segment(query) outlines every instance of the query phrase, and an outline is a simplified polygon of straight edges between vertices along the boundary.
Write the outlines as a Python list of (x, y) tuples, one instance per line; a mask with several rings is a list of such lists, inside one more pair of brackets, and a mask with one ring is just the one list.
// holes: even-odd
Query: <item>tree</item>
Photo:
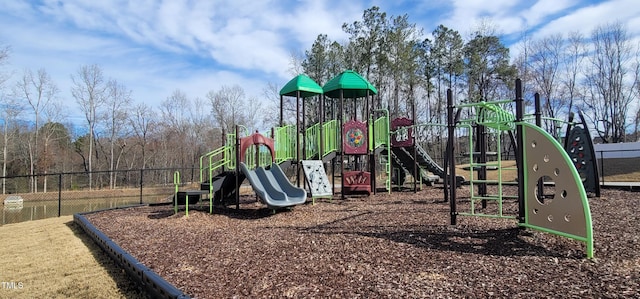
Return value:
[(302, 66), (305, 73), (316, 82), (320, 85), (322, 85), (331, 79), (328, 66), (329, 66), (329, 49), (331, 45), (331, 42), (326, 34), (319, 34), (309, 50), (305, 51), (305, 58), (302, 62)]
[(8, 175), (7, 168), (9, 163), (10, 151), (13, 143), (12, 141), (18, 133), (18, 125), (17, 123), (19, 115), (24, 111), (24, 108), (18, 100), (14, 97), (9, 96), (3, 89), (0, 84), (0, 124), (2, 132), (2, 194), (5, 194), (6, 190), (6, 179), (3, 178)]
[[(10, 49), (8, 46), (3, 46), (5, 47), (0, 47), (0, 66), (4, 66), (7, 62), (9, 57)], [(0, 72), (0, 89), (4, 89), (5, 88), (4, 84), (8, 79), (10, 76), (10, 74), (4, 71)]]
[(38, 192), (38, 180), (35, 174), (40, 148), (39, 145), (39, 136), (42, 113), (54, 101), (56, 96), (59, 91), (57, 87), (48, 74), (45, 69), (39, 69), (36, 74), (27, 69), (18, 83), (17, 82), (15, 92), (17, 97), (23, 97), (32, 111), (34, 116), (34, 128), (28, 142), (29, 170), (31, 186), (31, 192)]
[(92, 156), (96, 126), (98, 121), (99, 109), (104, 105), (107, 89), (102, 70), (99, 66), (95, 65), (85, 65), (79, 68), (76, 74), (71, 76), (72, 82), (71, 92), (84, 115), (87, 123), (88, 137), (88, 149), (85, 169), (89, 174), (89, 191), (92, 187)]
[[(6, 91), (5, 83), (10, 76), (4, 72), (0, 72), (0, 123), (3, 137), (2, 150), (3, 155), (2, 162), (2, 194), (5, 194), (6, 190), (6, 184), (7, 168), (10, 141), (14, 135), (13, 130), (18, 115), (22, 110), (19, 102), (12, 97), (10, 97)], [(9, 57), (9, 47), (4, 47), (0, 49), (0, 66), (5, 64)]]
[(272, 116), (279, 115), (281, 109), (283, 109), (283, 123), (295, 123), (295, 116), (296, 108), (295, 101), (290, 97), (284, 97), (282, 105), (284, 107), (280, 107), (280, 91), (281, 87), (276, 84), (278, 83), (271, 82), (267, 82), (267, 85), (263, 88), (262, 93), (267, 102), (266, 113), (263, 112), (262, 123), (269, 127), (275, 127), (280, 126), (279, 117), (275, 118)]
[(241, 87), (237, 85), (231, 86), (222, 86), (220, 90), (216, 91), (209, 91), (206, 96), (212, 108), (212, 113), (217, 126), (224, 128), (226, 132), (235, 132), (235, 125), (243, 123), (243, 108), (248, 108), (244, 104), (245, 93)]
[(437, 90), (435, 104), (435, 108), (432, 115), (439, 116), (437, 122), (444, 123), (445, 109), (446, 100), (445, 95), (446, 89), (453, 89), (455, 82), (458, 77), (462, 75), (464, 68), (463, 57), (464, 43), (461, 36), (457, 31), (450, 29), (443, 25), (439, 25), (433, 32), (434, 39), (430, 49), (430, 57), (432, 61), (434, 76), (435, 74), (435, 87)]
[(638, 76), (638, 65), (632, 63), (633, 54), (631, 50), (630, 40), (626, 30), (619, 22), (600, 26), (593, 30), (591, 37), (593, 48), (588, 60), (589, 66), (586, 77), (589, 95), (585, 98), (585, 106), (592, 112), (587, 114), (591, 119), (598, 135), (605, 143), (624, 142), (627, 123), (627, 116)]
[[(190, 161), (189, 156), (189, 150), (192, 146), (188, 138), (189, 124), (189, 111), (191, 106), (191, 102), (184, 91), (177, 89), (162, 103), (160, 108), (161, 112), (162, 126), (164, 131), (162, 140), (164, 156), (160, 158), (165, 163), (164, 167), (176, 166), (174, 164), (181, 165), (179, 166), (195, 163), (195, 161)], [(189, 143), (190, 147), (184, 147)]]
[(571, 112), (574, 105), (574, 102), (579, 95), (578, 90), (578, 84), (579, 82), (578, 77), (581, 73), (584, 58), (586, 55), (586, 49), (583, 36), (578, 32), (571, 32), (568, 36), (567, 44), (564, 49), (565, 49), (562, 56), (563, 58), (564, 74), (562, 82), (563, 87), (562, 89), (564, 97), (568, 102), (568, 111)]
[(422, 48), (418, 47), (419, 42), (418, 37), (422, 34), (421, 30), (417, 29), (415, 24), (409, 23), (407, 14), (399, 16), (392, 17), (391, 22), (387, 27), (384, 33), (384, 47), (386, 54), (385, 60), (387, 73), (390, 78), (389, 86), (391, 107), (390, 114), (398, 116), (410, 116), (411, 112), (411, 105), (415, 104), (416, 94), (416, 89), (420, 80), (418, 62), (421, 55)]
[[(131, 104), (131, 91), (122, 84), (112, 79), (107, 82), (107, 95), (105, 98), (105, 109), (103, 118), (106, 120), (106, 129), (108, 133), (109, 149), (108, 161), (109, 165), (109, 184), (111, 189), (116, 188), (114, 170), (118, 169), (120, 159), (125, 149), (126, 144), (123, 140), (128, 134), (127, 120)], [(116, 156), (116, 143), (120, 142), (118, 153)]]
[[(558, 76), (560, 71), (564, 42), (562, 35), (556, 34), (533, 41), (529, 44), (528, 69), (535, 84), (535, 89), (539, 91), (543, 101), (542, 115), (552, 119), (557, 117), (561, 109), (566, 107), (567, 101), (563, 100), (558, 94)], [(556, 127), (556, 122), (553, 120), (545, 120), (543, 124), (548, 132), (557, 138), (559, 133)]]
[(497, 90), (500, 84), (505, 85), (510, 85), (513, 81), (517, 72), (515, 66), (509, 64), (509, 49), (505, 47), (497, 36), (486, 36), (478, 33), (475, 37), (466, 44), (464, 49), (465, 59), (465, 71), (469, 92), (469, 99), (473, 102), (492, 99), (497, 96)]
[[(443, 81), (447, 87), (453, 89), (455, 80), (458, 76), (462, 75), (464, 68), (463, 53), (464, 55), (464, 43), (461, 36), (458, 32), (443, 25), (439, 25), (432, 33), (434, 37), (433, 46), (431, 49), (431, 56), (435, 61), (435, 68), (438, 81)], [(437, 82), (439, 93), (441, 93), (440, 83)]]
[(48, 188), (48, 174), (50, 169), (59, 163), (71, 143), (71, 138), (68, 129), (61, 123), (56, 121), (61, 118), (62, 113), (59, 105), (55, 104), (49, 106), (48, 110), (56, 110), (46, 114), (52, 117), (48, 117), (46, 123), (40, 128), (43, 144), (43, 149), (39, 161), (40, 169), (44, 175), (43, 182), (43, 192), (47, 192)]
[(149, 142), (149, 139), (152, 128), (154, 128), (157, 121), (155, 114), (152, 107), (144, 103), (140, 103), (133, 108), (133, 112), (130, 116), (129, 122), (137, 138), (137, 142), (141, 149), (141, 168), (143, 169), (147, 167), (147, 159), (148, 159), (146, 150)]
[[(375, 6), (363, 11), (362, 21), (356, 21), (350, 24), (344, 23), (342, 26), (343, 31), (350, 34), (349, 43), (345, 49), (345, 66), (363, 75), (367, 80), (371, 81), (377, 86), (381, 85), (380, 67), (384, 64), (382, 62), (385, 52), (381, 46), (383, 43), (384, 33), (388, 26), (387, 16), (385, 12), (381, 12), (379, 7)], [(376, 71), (378, 72), (377, 78), (373, 78)]]

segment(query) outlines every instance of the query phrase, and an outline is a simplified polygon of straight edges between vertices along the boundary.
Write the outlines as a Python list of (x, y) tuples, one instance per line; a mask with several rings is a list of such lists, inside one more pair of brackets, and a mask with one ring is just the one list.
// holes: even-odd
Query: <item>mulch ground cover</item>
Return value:
[[(476, 298), (506, 297), (515, 298), (560, 297), (567, 298), (640, 298), (640, 193), (615, 190), (603, 190), (602, 197), (590, 199), (595, 241), (595, 259), (586, 259), (584, 243), (536, 231), (517, 228), (516, 220), (458, 216), (458, 225), (449, 225), (449, 205), (443, 202), (443, 189), (435, 187), (414, 193), (410, 192), (379, 193), (375, 196), (317, 201), (273, 214), (251, 196), (243, 196), (239, 210), (219, 208), (212, 214), (191, 209), (187, 218), (183, 210), (175, 215), (171, 206), (142, 207), (107, 211), (88, 215), (89, 220), (130, 254), (187, 294), (197, 298), (447, 298), (455, 297)], [(469, 207), (468, 191), (460, 190), (459, 211)], [(507, 202), (504, 209), (513, 212), (518, 205), (514, 202)]]

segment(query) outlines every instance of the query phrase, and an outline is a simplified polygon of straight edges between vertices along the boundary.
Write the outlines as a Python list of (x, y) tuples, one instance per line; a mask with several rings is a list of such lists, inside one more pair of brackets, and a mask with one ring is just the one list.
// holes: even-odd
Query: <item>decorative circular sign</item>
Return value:
[(346, 133), (345, 139), (347, 143), (350, 147), (357, 148), (358, 148), (364, 145), (364, 135), (361, 129), (359, 128), (350, 128)]

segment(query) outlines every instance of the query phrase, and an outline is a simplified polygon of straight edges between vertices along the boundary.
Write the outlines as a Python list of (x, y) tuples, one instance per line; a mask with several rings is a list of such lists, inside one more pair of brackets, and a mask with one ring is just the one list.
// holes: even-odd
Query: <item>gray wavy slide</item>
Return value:
[(241, 162), (240, 167), (252, 186), (253, 189), (258, 196), (271, 209), (286, 207), (302, 204), (306, 202), (307, 195), (305, 190), (292, 185), (278, 164), (273, 163), (269, 169), (262, 167), (258, 167), (254, 170), (249, 170), (245, 163)]

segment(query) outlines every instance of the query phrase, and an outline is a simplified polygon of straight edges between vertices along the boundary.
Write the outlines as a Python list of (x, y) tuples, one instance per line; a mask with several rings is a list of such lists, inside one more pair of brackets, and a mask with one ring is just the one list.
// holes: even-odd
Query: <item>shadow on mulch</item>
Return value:
[(170, 217), (174, 215), (175, 215), (173, 210), (172, 209), (170, 210), (157, 210), (150, 213), (147, 217), (150, 219), (162, 219)]
[(65, 223), (79, 240), (80, 239), (89, 250), (96, 260), (106, 271), (113, 279), (116, 283), (117, 287), (122, 291), (121, 294), (127, 298), (151, 298), (142, 287), (135, 283), (120, 266), (115, 263), (95, 242), (92, 238), (87, 235), (80, 226), (73, 221)]
[[(264, 207), (246, 209), (246, 208), (235, 209), (235, 207), (227, 206), (215, 206), (213, 210), (212, 214), (226, 216), (233, 219), (248, 220), (256, 220), (270, 217), (276, 214), (291, 212), (291, 209), (287, 208), (277, 209), (275, 212), (271, 209)], [(157, 211), (149, 215), (148, 218), (153, 219), (169, 218), (175, 215), (173, 209), (169, 210)], [(197, 211), (209, 214), (209, 206), (194, 206), (189, 208), (189, 211)], [(182, 207), (177, 213), (184, 213), (184, 209)]]
[[(525, 236), (531, 236), (531, 233), (521, 228), (490, 229), (485, 231), (470, 232), (466, 231), (458, 231), (454, 228), (444, 225), (431, 225), (429, 226), (422, 226), (418, 229), (410, 230), (395, 230), (391, 227), (385, 227), (365, 228), (371, 231), (351, 230), (346, 230), (342, 227), (314, 228), (304, 230), (308, 232), (328, 235), (343, 234), (349, 234), (367, 237), (384, 239), (399, 243), (403, 243), (422, 248), (433, 250), (493, 256), (525, 256), (566, 257), (558, 253), (530, 243), (521, 238)], [(575, 259), (583, 258), (575, 255)], [(363, 215), (353, 215), (357, 217)]]

